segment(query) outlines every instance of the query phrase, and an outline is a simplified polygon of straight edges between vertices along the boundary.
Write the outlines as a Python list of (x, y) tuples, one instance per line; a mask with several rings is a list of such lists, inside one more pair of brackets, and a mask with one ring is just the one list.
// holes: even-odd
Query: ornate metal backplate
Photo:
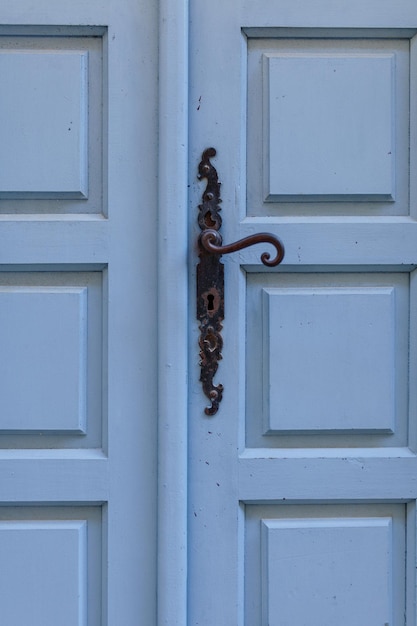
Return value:
[[(222, 357), (221, 352), (223, 345), (221, 333), (224, 316), (224, 266), (220, 261), (221, 255), (208, 252), (200, 243), (199, 248), (200, 261), (197, 267), (197, 318), (200, 323), (200, 336), (199, 340), (201, 364), (201, 373), (200, 377), (205, 395), (211, 400), (211, 406), (205, 408), (206, 415), (214, 415), (217, 411), (222, 398), (223, 388), (222, 384), (214, 385), (213, 380), (218, 368), (218, 362)], [(199, 179), (207, 178), (207, 185), (202, 197), (202, 203), (199, 207), (198, 223), (202, 232), (213, 230), (217, 232), (221, 228), (222, 220), (220, 214), (220, 185), (216, 170), (210, 162), (210, 158), (216, 156), (216, 149), (209, 148), (203, 153), (199, 168)]]
[(207, 185), (202, 197), (202, 202), (199, 206), (198, 224), (202, 232), (198, 239), (200, 261), (197, 267), (197, 318), (200, 323), (200, 336), (199, 340), (201, 365), (201, 373), (200, 377), (205, 395), (210, 399), (211, 406), (205, 408), (206, 415), (212, 416), (217, 412), (223, 395), (223, 384), (214, 385), (213, 379), (218, 369), (218, 363), (222, 358), (223, 340), (221, 334), (224, 317), (224, 267), (220, 260), (223, 254), (233, 252), (257, 243), (268, 242), (276, 248), (276, 255), (272, 260), (266, 251), (261, 256), (262, 262), (268, 266), (277, 266), (284, 258), (284, 247), (277, 237), (269, 233), (260, 233), (250, 236), (228, 245), (222, 245), (222, 238), (219, 231), (222, 223), (221, 210), (220, 184), (216, 170), (210, 161), (216, 154), (215, 148), (208, 148), (203, 152), (201, 161), (198, 167), (199, 179), (207, 179)]

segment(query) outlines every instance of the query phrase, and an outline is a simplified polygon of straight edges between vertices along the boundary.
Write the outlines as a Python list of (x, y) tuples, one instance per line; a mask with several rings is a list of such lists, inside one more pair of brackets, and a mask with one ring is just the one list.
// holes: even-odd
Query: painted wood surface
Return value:
[[(215, 418), (204, 417), (204, 396), (193, 392), (198, 386), (197, 328), (190, 330), (191, 390), (189, 496), (189, 624), (220, 624), (292, 626), (350, 624), (416, 624), (415, 604), (416, 405), (416, 357), (415, 276), (417, 241), (415, 222), (415, 55), (417, 15), (412, 2), (290, 2), (279, 0), (269, 3), (238, 1), (191, 7), (190, 172), (195, 171), (202, 151), (210, 145), (218, 150), (214, 164), (222, 181), (223, 240), (228, 243), (257, 232), (271, 232), (281, 238), (286, 248), (285, 262), (272, 272), (260, 266), (259, 249), (251, 248), (224, 259), (226, 284), (223, 358), (215, 381), (224, 384), (223, 403)], [(197, 238), (196, 214), (203, 187), (195, 178), (191, 183), (191, 229)], [(213, 32), (222, 45), (212, 46)]]
[[(410, 59), (407, 40), (395, 38), (392, 30), (389, 39), (384, 39), (375, 29), (365, 43), (360, 32), (351, 32), (349, 41), (343, 38), (308, 39), (308, 31), (298, 29), (295, 39), (279, 36), (248, 39), (248, 102), (247, 115), (253, 120), (247, 130), (248, 156), (247, 202), (249, 215), (347, 215), (408, 215), (408, 198), (409, 176), (406, 154), (396, 147), (408, 141), (410, 83)], [(285, 79), (288, 67), (300, 72), (299, 63), (315, 68), (299, 84)], [(291, 147), (280, 152), (275, 151), (289, 133), (292, 138)], [(366, 113), (376, 107), (370, 102), (377, 92), (379, 117)], [(365, 79), (367, 65), (373, 77), (372, 81)], [(350, 69), (358, 64), (362, 68), (351, 75)], [(261, 169), (257, 165), (260, 158), (264, 161)], [(386, 76), (378, 83), (377, 74)], [(258, 91), (264, 92), (261, 100), (257, 96)], [(277, 138), (268, 148), (273, 135)], [(343, 124), (337, 123), (340, 118), (345, 119)], [(344, 144), (343, 152), (337, 148)]]
[[(319, 48), (306, 53), (295, 51), (263, 55), (264, 88), (266, 92), (263, 97), (267, 110), (264, 121), (265, 131), (265, 159), (264, 168), (267, 178), (266, 195), (280, 199), (284, 196), (304, 202), (322, 196), (326, 201), (351, 200), (358, 196), (362, 199), (393, 198), (394, 173), (393, 168), (395, 148), (392, 134), (395, 127), (396, 112), (393, 108), (394, 83), (396, 79), (395, 52), (337, 52)], [(300, 79), (294, 82), (294, 76)]]
[(187, 623), (187, 573), (188, 561), (187, 542), (188, 490), (187, 477), (188, 455), (188, 355), (187, 350), (189, 322), (188, 277), (187, 252), (189, 248), (188, 207), (188, 70), (189, 49), (188, 32), (189, 25), (188, 0), (161, 0), (159, 4), (159, 86), (158, 235), (158, 573), (157, 620), (158, 626), (181, 626)]
[[(0, 184), (1, 192), (20, 195), (27, 193), (64, 195), (69, 193), (79, 197), (86, 197), (88, 177), (86, 158), (87, 150), (88, 93), (87, 87), (88, 52), (26, 50), (13, 52), (4, 46), (0, 55), (0, 69), (4, 82), (5, 95), (1, 102), (0, 115), (9, 122), (4, 130), (1, 159), (7, 164), (3, 169)], [(67, 167), (62, 167), (64, 161)]]
[(0, 342), (2, 381), (0, 416), (0, 549), (3, 564), (0, 591), (3, 601), (1, 620), (10, 626), (70, 624), (76, 626), (112, 626), (156, 623), (156, 292), (157, 32), (157, 6), (150, 2), (74, 2), (71, 6), (44, 0), (35, 4), (20, 0), (0, 10), (0, 73), (5, 91), (0, 107), (3, 165), (0, 186)]

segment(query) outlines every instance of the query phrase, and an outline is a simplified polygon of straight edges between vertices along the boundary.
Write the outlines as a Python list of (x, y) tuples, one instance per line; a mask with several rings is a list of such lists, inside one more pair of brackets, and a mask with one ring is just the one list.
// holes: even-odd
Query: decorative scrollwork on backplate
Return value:
[[(211, 416), (216, 413), (222, 398), (223, 388), (221, 384), (215, 385), (213, 380), (218, 368), (218, 363), (222, 358), (223, 340), (221, 334), (224, 315), (224, 267), (220, 260), (220, 255), (209, 253), (200, 244), (199, 249), (200, 262), (197, 267), (197, 318), (200, 323), (200, 336), (199, 340), (201, 367), (200, 379), (205, 394), (211, 402), (211, 406), (205, 408), (205, 414)], [(216, 149), (208, 148), (203, 154), (198, 168), (199, 174), (199, 179), (207, 179), (207, 185), (202, 197), (202, 202), (199, 206), (198, 224), (203, 232), (208, 229), (216, 231), (221, 227), (222, 220), (219, 213), (221, 200), (220, 195), (220, 184), (216, 170), (209, 160), (216, 155)]]

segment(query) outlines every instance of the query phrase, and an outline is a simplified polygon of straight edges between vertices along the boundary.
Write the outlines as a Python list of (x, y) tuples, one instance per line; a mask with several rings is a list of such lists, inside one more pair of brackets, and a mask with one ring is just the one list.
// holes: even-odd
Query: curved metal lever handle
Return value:
[(222, 245), (222, 238), (219, 232), (213, 229), (206, 229), (200, 234), (199, 241), (201, 245), (208, 253), (221, 255), (231, 253), (259, 243), (270, 243), (276, 248), (276, 254), (274, 258), (270, 259), (271, 254), (267, 252), (261, 253), (261, 260), (264, 265), (270, 267), (276, 266), (283, 260), (285, 252), (284, 246), (276, 236), (270, 233), (259, 233), (248, 236), (234, 243), (226, 245)]

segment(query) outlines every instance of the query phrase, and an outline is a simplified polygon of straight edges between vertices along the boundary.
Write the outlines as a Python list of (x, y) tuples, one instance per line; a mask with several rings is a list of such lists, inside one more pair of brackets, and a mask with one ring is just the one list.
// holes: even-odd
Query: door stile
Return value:
[(187, 473), (188, 365), (187, 361), (188, 325), (188, 275), (187, 260), (188, 238), (188, 195), (187, 191), (188, 173), (188, 0), (161, 0), (159, 30), (159, 172), (158, 329), (159, 335), (158, 346), (159, 371), (158, 384), (158, 626), (187, 625)]

